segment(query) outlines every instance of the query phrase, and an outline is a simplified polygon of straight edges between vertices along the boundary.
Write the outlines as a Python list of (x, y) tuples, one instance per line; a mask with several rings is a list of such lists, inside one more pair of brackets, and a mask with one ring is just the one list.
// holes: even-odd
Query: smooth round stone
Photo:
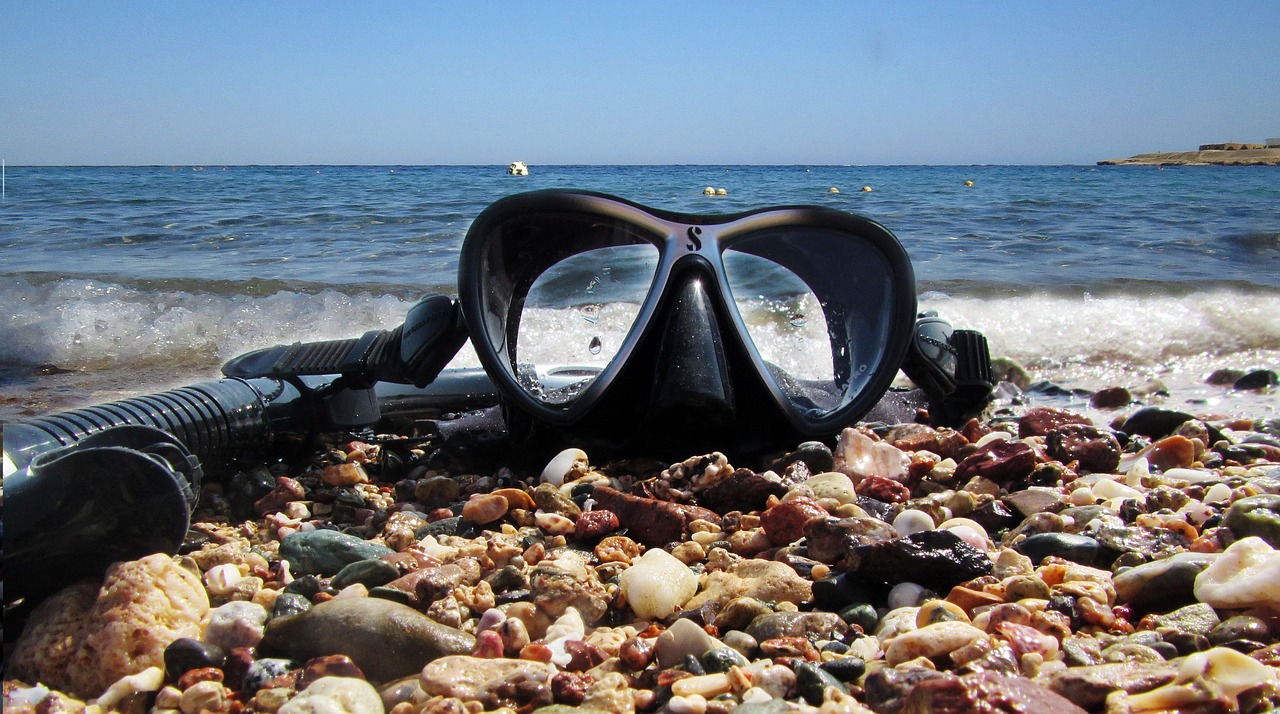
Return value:
[(420, 671), (426, 663), (443, 656), (469, 653), (475, 647), (475, 636), (441, 624), (410, 607), (379, 598), (352, 598), (340, 597), (317, 605), (302, 615), (274, 620), (269, 623), (261, 646), (264, 651), (282, 651), (302, 661), (331, 654), (346, 654), (373, 682), (388, 682)]
[(706, 673), (712, 673), (727, 672), (733, 666), (745, 667), (750, 663), (744, 655), (731, 647), (726, 646), (712, 649), (706, 652), (701, 659), (701, 664)]
[(414, 490), (414, 499), (428, 507), (450, 506), (460, 498), (460, 487), (458, 483), (450, 478), (442, 476), (435, 476), (418, 481), (415, 485)]
[(186, 672), (194, 669), (215, 668), (221, 669), (226, 660), (226, 651), (218, 645), (191, 638), (181, 638), (170, 643), (163, 653), (166, 677), (171, 681), (176, 681)]
[(923, 511), (915, 509), (905, 509), (894, 518), (893, 527), (903, 537), (919, 532), (933, 529), (935, 525), (933, 518)]
[(351, 563), (344, 567), (333, 577), (330, 584), (334, 589), (341, 590), (351, 584), (359, 583), (371, 588), (384, 585), (401, 576), (398, 569), (392, 564), (380, 558), (372, 558)]
[(1280, 495), (1272, 494), (1261, 494), (1241, 499), (1233, 503), (1227, 510), (1222, 523), (1239, 539), (1254, 536), (1260, 537), (1274, 548), (1280, 548)]
[(1049, 587), (1041, 578), (1031, 575), (1012, 576), (1004, 582), (1005, 592), (1005, 601), (1014, 602), (1025, 599), (1048, 599), (1051, 593)]
[(1257, 617), (1246, 615), (1236, 615), (1223, 621), (1212, 629), (1208, 634), (1209, 641), (1215, 645), (1223, 645), (1236, 640), (1250, 640), (1262, 642), (1268, 641), (1270, 634), (1270, 629), (1265, 621)]
[(814, 663), (802, 660), (796, 660), (793, 664), (793, 669), (796, 675), (796, 690), (811, 706), (818, 706), (822, 704), (826, 687), (835, 687), (838, 691), (847, 694), (848, 689), (844, 682)]
[(745, 657), (753, 657), (758, 647), (758, 641), (753, 637), (741, 630), (731, 630), (723, 635), (722, 640), (725, 645), (733, 649), (741, 654)]
[(1172, 433), (1184, 423), (1194, 418), (1193, 415), (1183, 412), (1156, 407), (1145, 407), (1138, 410), (1128, 417), (1120, 430), (1129, 434), (1139, 434), (1150, 438), (1157, 439)]
[(864, 602), (852, 604), (841, 609), (838, 614), (847, 624), (860, 626), (864, 632), (873, 632), (879, 621), (879, 615), (873, 605)]
[(847, 628), (842, 620), (835, 614), (824, 612), (804, 612), (783, 611), (762, 615), (754, 619), (745, 631), (760, 642), (772, 639), (787, 637), (828, 637), (845, 632)]
[(822, 663), (820, 667), (841, 682), (853, 682), (862, 677), (866, 670), (866, 666), (864, 660), (858, 657), (839, 657)]
[(1100, 548), (1096, 540), (1083, 535), (1062, 533), (1040, 533), (1028, 537), (1015, 546), (1016, 550), (1031, 558), (1034, 563), (1038, 563), (1048, 556), (1055, 556), (1085, 565), (1092, 565)]
[(306, 612), (312, 607), (311, 601), (306, 597), (298, 593), (283, 592), (276, 599), (272, 607), (270, 618), (280, 617), (299, 614)]
[(359, 678), (344, 676), (325, 676), (317, 679), (291, 699), (278, 710), (278, 714), (382, 714), (385, 710), (382, 700), (377, 690), (368, 682)]
[(1166, 607), (1179, 605), (1196, 600), (1192, 590), (1196, 579), (1219, 555), (1189, 552), (1177, 554), (1168, 558), (1137, 566), (1116, 575), (1113, 579), (1117, 594), (1117, 602), (1143, 608), (1159, 605)]
[(335, 574), (348, 564), (358, 561), (390, 554), (394, 552), (386, 546), (338, 531), (321, 529), (316, 531), (296, 532), (285, 537), (280, 543), (280, 556), (288, 561), (292, 572), (299, 575), (306, 574), (329, 575)]
[(1280, 375), (1271, 370), (1262, 369), (1250, 372), (1244, 375), (1234, 382), (1233, 389), (1244, 391), (1257, 391), (1275, 387), (1280, 384)]

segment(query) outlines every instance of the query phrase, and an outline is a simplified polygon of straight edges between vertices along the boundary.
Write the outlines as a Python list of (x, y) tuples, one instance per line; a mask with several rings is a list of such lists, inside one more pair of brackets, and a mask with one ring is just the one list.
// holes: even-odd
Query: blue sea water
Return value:
[[(0, 420), (215, 377), (219, 363), (247, 349), (276, 343), (352, 336), (398, 324), (411, 302), (423, 293), (455, 291), (458, 249), (471, 220), (489, 203), (511, 193), (551, 187), (591, 189), (668, 210), (723, 213), (770, 205), (819, 204), (859, 213), (882, 223), (897, 235), (912, 258), (922, 307), (936, 309), (956, 325), (984, 330), (995, 354), (1016, 359), (1038, 377), (1081, 389), (1163, 380), (1182, 404), (1276, 414), (1275, 396), (1229, 393), (1204, 387), (1204, 375), (1216, 367), (1280, 369), (1280, 167), (916, 166), (534, 166), (528, 177), (512, 177), (501, 166), (93, 167), (7, 167), (0, 214)], [(707, 186), (726, 189), (723, 196), (703, 195)]]

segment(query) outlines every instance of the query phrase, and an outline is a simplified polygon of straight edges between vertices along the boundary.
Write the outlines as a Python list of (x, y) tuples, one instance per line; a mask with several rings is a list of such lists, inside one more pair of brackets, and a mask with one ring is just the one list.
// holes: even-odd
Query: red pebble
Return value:
[(533, 643), (522, 648), (519, 654), (519, 659), (543, 662), (550, 663), (553, 653), (549, 647), (544, 644)]
[(890, 503), (901, 503), (910, 499), (910, 489), (904, 484), (886, 477), (875, 475), (869, 475), (855, 485), (855, 492), (859, 495)]
[(578, 517), (575, 526), (575, 537), (579, 539), (594, 539), (599, 538), (619, 528), (620, 524), (619, 518), (614, 512), (604, 509), (583, 511)]
[(803, 527), (810, 519), (827, 517), (828, 513), (812, 499), (800, 497), (771, 506), (761, 514), (761, 524), (771, 543), (777, 546), (789, 544), (804, 536)]
[(456, 515), (448, 508), (437, 508), (429, 512), (427, 518), (429, 522), (435, 522), (453, 517)]
[(558, 672), (551, 678), (551, 688), (554, 701), (559, 704), (577, 706), (584, 702), (586, 689), (595, 681), (591, 674), (570, 672)]
[(189, 670), (178, 679), (177, 688), (184, 691), (199, 682), (208, 681), (212, 681), (220, 683), (224, 681), (224, 674), (221, 669), (214, 667), (206, 667)]
[(497, 632), (493, 630), (484, 630), (476, 634), (476, 642), (471, 653), (472, 656), (480, 658), (502, 658), (504, 655), (504, 644), (501, 635)]

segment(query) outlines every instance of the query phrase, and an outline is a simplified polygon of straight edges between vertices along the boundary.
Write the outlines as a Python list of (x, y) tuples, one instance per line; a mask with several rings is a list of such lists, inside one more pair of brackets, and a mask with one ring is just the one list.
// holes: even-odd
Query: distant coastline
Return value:
[(1280, 148), (1271, 144), (1273, 140), (1269, 140), (1267, 145), (1234, 143), (1201, 145), (1197, 151), (1151, 153), (1138, 154), (1127, 158), (1100, 160), (1097, 165), (1168, 165), (1181, 166), (1204, 165), (1243, 166), (1259, 165), (1268, 166), (1280, 165)]

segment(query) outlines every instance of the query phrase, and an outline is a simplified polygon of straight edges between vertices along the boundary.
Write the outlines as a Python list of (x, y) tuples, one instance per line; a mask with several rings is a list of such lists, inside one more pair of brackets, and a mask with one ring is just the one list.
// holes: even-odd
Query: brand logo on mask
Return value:
[(692, 226), (687, 229), (686, 233), (690, 242), (686, 244), (686, 248), (690, 251), (697, 251), (702, 249), (702, 243), (699, 237), (702, 232), (701, 228), (696, 226)]

